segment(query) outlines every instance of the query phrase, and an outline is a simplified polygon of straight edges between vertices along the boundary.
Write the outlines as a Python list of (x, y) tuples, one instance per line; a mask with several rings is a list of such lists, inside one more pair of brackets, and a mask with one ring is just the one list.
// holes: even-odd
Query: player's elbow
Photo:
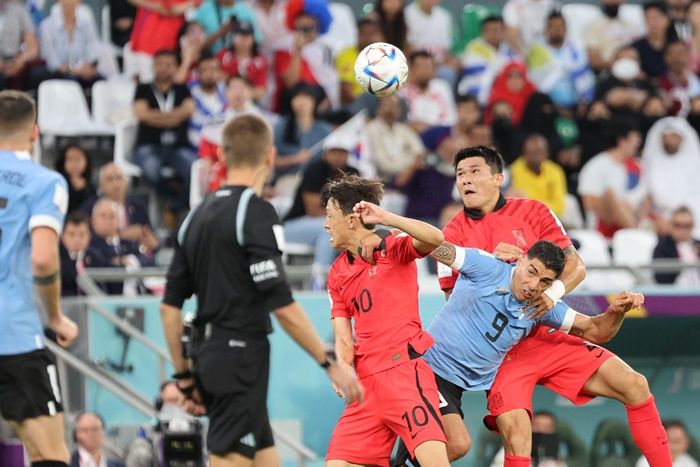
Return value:
[(295, 301), (288, 305), (275, 309), (274, 313), (276, 318), (280, 323), (285, 328), (295, 322), (295, 319), (298, 315), (298, 306)]
[(58, 261), (54, 252), (47, 250), (39, 249), (41, 250), (33, 250), (31, 256), (31, 263), (34, 274), (39, 276), (51, 274), (55, 272), (58, 266)]

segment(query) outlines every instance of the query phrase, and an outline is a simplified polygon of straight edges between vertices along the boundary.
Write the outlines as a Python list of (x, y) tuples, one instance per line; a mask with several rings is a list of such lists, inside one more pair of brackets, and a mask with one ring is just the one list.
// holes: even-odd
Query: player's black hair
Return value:
[(416, 50), (409, 55), (409, 62), (410, 64), (414, 64), (417, 59), (420, 58), (427, 58), (433, 61), (435, 60), (433, 56), (428, 52), (425, 50)]
[(528, 259), (538, 259), (543, 263), (546, 268), (556, 272), (556, 279), (560, 276), (564, 269), (565, 261), (565, 256), (561, 248), (554, 243), (546, 240), (539, 240), (529, 249), (527, 255)]
[(610, 118), (604, 127), (600, 135), (603, 146), (606, 150), (614, 148), (618, 145), (619, 139), (627, 137), (632, 131), (639, 131), (636, 122), (630, 117), (618, 115)]
[(71, 211), (66, 218), (65, 223), (68, 224), (78, 225), (85, 224), (89, 227), (89, 219), (86, 213), (82, 211)]
[(494, 174), (503, 172), (504, 164), (503, 158), (499, 152), (496, 149), (484, 146), (474, 146), (461, 149), (454, 157), (453, 165), (456, 170), (460, 162), (465, 159), (475, 157), (479, 157), (483, 158), (487, 165), (491, 168), (491, 172)]
[[(345, 215), (351, 214), (355, 205), (361, 201), (367, 201), (375, 204), (379, 204), (382, 198), (384, 189), (382, 181), (377, 178), (367, 179), (351, 174), (344, 174), (339, 177), (333, 179), (327, 182), (322, 189), (321, 198), (321, 204), (325, 208), (329, 202), (334, 203), (341, 211)], [(369, 230), (375, 226), (364, 224)]]
[(474, 95), (468, 94), (464, 94), (462, 95), (458, 95), (456, 99), (456, 102), (457, 106), (462, 105), (460, 104), (472, 103), (480, 107), (479, 103), (477, 99)]
[(656, 0), (652, 0), (647, 2), (643, 4), (643, 9), (645, 13), (650, 10), (655, 9), (668, 17), (668, 9), (665, 3), (661, 1)]
[(504, 24), (504, 21), (501, 15), (492, 14), (487, 16), (481, 21), (480, 25), (480, 29), (482, 29), (483, 31), (484, 26), (489, 23), (495, 23), (495, 22), (499, 23)]
[(65, 165), (67, 153), (71, 149), (78, 149), (85, 157), (86, 161), (86, 165), (81, 176), (88, 181), (90, 181), (92, 174), (91, 158), (87, 151), (77, 142), (70, 142), (64, 147), (60, 151), (54, 163), (54, 167), (57, 172), (64, 176), (64, 178), (68, 179), (67, 173), (65, 171)]

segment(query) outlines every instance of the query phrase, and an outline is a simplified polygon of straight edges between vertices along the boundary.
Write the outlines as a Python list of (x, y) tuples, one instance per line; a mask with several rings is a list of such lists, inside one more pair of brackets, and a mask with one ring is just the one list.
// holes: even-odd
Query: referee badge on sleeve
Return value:
[(272, 226), (272, 227), (278, 249), (283, 252), (285, 251), (286, 247), (285, 239), (284, 234), (284, 229), (282, 225), (276, 224)]

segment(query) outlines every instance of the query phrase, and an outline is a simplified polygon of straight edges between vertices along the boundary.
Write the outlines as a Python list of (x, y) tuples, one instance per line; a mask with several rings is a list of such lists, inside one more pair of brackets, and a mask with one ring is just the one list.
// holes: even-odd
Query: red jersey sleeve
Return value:
[(331, 318), (338, 318), (338, 317), (351, 319), (352, 315), (351, 310), (348, 309), (343, 299), (337, 283), (334, 279), (332, 274), (329, 274), (329, 279), (327, 284), (327, 288), (331, 307)]
[[(459, 273), (448, 266), (438, 262), (438, 277), (441, 290), (451, 290), (455, 286)], [(458, 246), (462, 246), (461, 232), (457, 220), (459, 215), (463, 215), (460, 212), (443, 229), (445, 241), (454, 244)]]
[(417, 251), (414, 246), (412, 237), (404, 233), (394, 235), (390, 235), (385, 239), (387, 256), (393, 258), (402, 263), (408, 263), (426, 256)]
[(249, 78), (252, 83), (254, 87), (266, 87), (268, 82), (268, 62), (264, 56), (260, 56), (254, 58), (249, 66), (249, 73), (248, 71)]
[(538, 211), (539, 233), (539, 238), (543, 240), (547, 240), (557, 244), (562, 249), (566, 248), (572, 245), (572, 243), (559, 219), (552, 210), (542, 203), (538, 203), (539, 207)]

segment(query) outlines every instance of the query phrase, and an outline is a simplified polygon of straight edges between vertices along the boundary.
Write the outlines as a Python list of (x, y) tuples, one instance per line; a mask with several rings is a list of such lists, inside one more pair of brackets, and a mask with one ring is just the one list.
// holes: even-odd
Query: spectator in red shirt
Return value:
[(217, 57), (220, 62), (222, 71), (226, 74), (227, 77), (238, 75), (244, 78), (250, 82), (252, 86), (252, 96), (254, 101), (259, 101), (264, 97), (267, 92), (268, 84), (268, 62), (264, 55), (259, 54), (258, 45), (255, 41), (252, 24), (245, 22), (237, 22), (233, 34), (233, 42), (230, 48), (224, 49), (217, 53)]

